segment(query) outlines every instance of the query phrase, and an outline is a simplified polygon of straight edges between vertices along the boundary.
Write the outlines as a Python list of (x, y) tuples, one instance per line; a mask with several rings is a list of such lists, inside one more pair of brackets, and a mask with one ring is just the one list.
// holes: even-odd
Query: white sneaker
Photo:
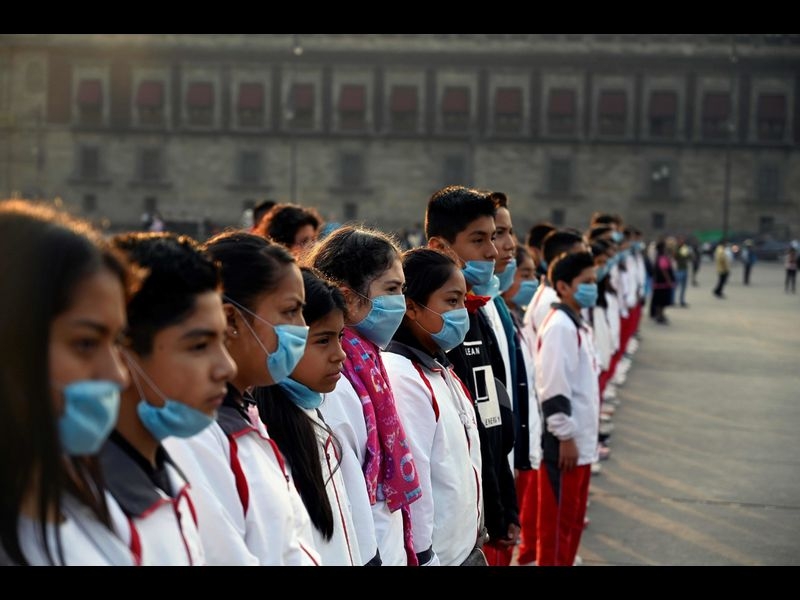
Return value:
[(590, 471), (592, 475), (597, 475), (601, 473), (602, 471), (602, 465), (598, 462), (594, 462), (592, 463), (591, 464)]
[(600, 415), (605, 414), (611, 416), (613, 416), (615, 412), (616, 408), (612, 405), (604, 402), (601, 406), (600, 409)]
[(573, 566), (581, 566), (583, 565), (583, 561), (581, 557), (580, 556), (576, 554), (573, 564)]
[(614, 429), (614, 425), (610, 421), (606, 422), (601, 421), (599, 425), (599, 429), (598, 431), (600, 435), (604, 435), (606, 436), (612, 433)]

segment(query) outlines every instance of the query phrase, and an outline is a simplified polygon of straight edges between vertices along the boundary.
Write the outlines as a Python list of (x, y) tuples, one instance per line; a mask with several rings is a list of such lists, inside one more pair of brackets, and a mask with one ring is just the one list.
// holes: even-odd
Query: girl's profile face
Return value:
[[(387, 269), (372, 281), (368, 287), (367, 297), (370, 299), (381, 296), (388, 295), (398, 295), (403, 293), (405, 278), (400, 257), (398, 256)], [(358, 323), (366, 317), (371, 308), (371, 303), (364, 298), (357, 294), (346, 294), (348, 305), (348, 314), (350, 323)]]
[(437, 289), (432, 292), (424, 306), (412, 301), (407, 303), (409, 306), (405, 315), (411, 322), (411, 332), (420, 342), (423, 346), (432, 351), (436, 351), (438, 347), (437, 343), (431, 338), (430, 334), (440, 332), (444, 325), (444, 320), (441, 315), (449, 311), (465, 307), (466, 283), (462, 271), (453, 265), (450, 277)]
[(301, 271), (295, 263), (286, 265), (276, 287), (258, 297), (253, 307), (253, 312), (260, 318), (255, 318), (240, 311), (236, 317), (237, 324), (243, 319), (247, 319), (250, 327), (242, 323), (233, 334), (229, 329), (229, 333), (232, 337), (229, 349), (236, 362), (238, 370), (237, 383), (239, 388), (269, 385), (274, 383), (266, 367), (264, 350), (254, 338), (254, 334), (269, 353), (276, 352), (279, 340), (273, 326), (285, 324), (294, 325), (305, 325), (302, 310), (305, 299), (305, 291)]
[(292, 373), (292, 378), (313, 390), (322, 393), (332, 392), (341, 376), (341, 369), (346, 357), (341, 345), (341, 341), (344, 329), (344, 315), (340, 309), (335, 308), (326, 315), (310, 324), (308, 338), (302, 359)]
[(63, 409), (63, 397), (61, 390), (68, 384), (82, 380), (106, 380), (116, 382), (124, 389), (129, 383), (127, 370), (124, 366), (120, 352), (120, 342), (126, 322), (125, 298), (122, 284), (117, 276), (107, 269), (103, 268), (79, 281), (74, 290), (71, 305), (53, 320), (50, 327), (49, 354), (49, 376), (51, 384), (51, 397), (58, 415)]

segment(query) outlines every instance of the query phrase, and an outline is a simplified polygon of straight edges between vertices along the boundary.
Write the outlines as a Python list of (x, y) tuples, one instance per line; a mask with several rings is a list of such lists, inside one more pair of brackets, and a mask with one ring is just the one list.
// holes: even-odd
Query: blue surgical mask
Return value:
[(621, 232), (616, 230), (611, 233), (612, 240), (617, 243), (621, 243), (624, 239), (624, 234)]
[(142, 423), (158, 442), (170, 437), (187, 438), (199, 433), (214, 422), (213, 418), (200, 411), (181, 402), (167, 399), (163, 407), (157, 407), (142, 399), (137, 406), (137, 413)]
[(401, 294), (379, 296), (369, 299), (372, 305), (370, 311), (364, 319), (352, 326), (359, 334), (374, 343), (382, 350), (386, 348), (397, 330), (406, 312), (405, 296)]
[(493, 276), (488, 283), (484, 285), (474, 285), (471, 291), (475, 294), (489, 297), (493, 299), (499, 295), (500, 291), (500, 281), (498, 276)]
[(490, 281), (493, 275), (495, 261), (467, 261), (462, 271), (468, 285), (475, 286), (487, 285)]
[(284, 390), (291, 401), (298, 406), (304, 409), (314, 409), (319, 407), (322, 402), (322, 394), (311, 389), (290, 377), (281, 381), (278, 385)]
[(515, 272), (516, 274), (517, 266), (516, 259), (512, 259), (508, 264), (502, 273), (497, 274), (499, 281), (499, 292), (503, 293), (509, 289), (513, 285)]
[(83, 380), (70, 383), (63, 388), (64, 406), (63, 414), (59, 418), (58, 424), (61, 446), (68, 455), (75, 456), (96, 454), (109, 435), (116, 424), (120, 403), (120, 386), (113, 381)]
[(533, 279), (531, 280), (524, 280), (520, 282), (520, 286), (518, 292), (511, 298), (511, 302), (520, 307), (527, 306), (531, 301), (539, 285), (539, 279)]
[[(169, 399), (152, 380), (141, 367), (129, 354), (125, 353), (125, 358), (130, 368), (133, 382), (139, 392), (140, 400), (137, 406), (137, 413), (143, 425), (159, 443), (169, 437), (187, 438), (197, 434), (214, 422), (214, 418), (181, 402)], [(139, 380), (139, 376), (165, 402), (160, 408), (151, 404), (145, 399), (145, 395)]]
[(609, 273), (610, 267), (608, 262), (597, 267), (596, 274), (596, 278), (598, 282), (603, 280)]
[(575, 301), (583, 308), (589, 308), (596, 305), (598, 294), (597, 283), (579, 283), (574, 296)]
[(246, 312), (258, 320), (272, 327), (278, 339), (277, 349), (272, 354), (268, 351), (248, 321), (243, 316), (242, 321), (252, 334), (256, 342), (267, 355), (266, 368), (274, 383), (278, 383), (287, 378), (295, 368), (302, 358), (305, 349), (309, 328), (305, 326), (285, 324), (274, 325), (248, 309), (224, 295), (224, 301), (229, 302), (242, 311)]
[(442, 313), (438, 313), (424, 305), (420, 304), (424, 308), (442, 317), (443, 321), (443, 327), (437, 332), (430, 332), (417, 322), (421, 328), (428, 332), (442, 351), (448, 352), (463, 342), (469, 329), (469, 316), (466, 308), (455, 309)]

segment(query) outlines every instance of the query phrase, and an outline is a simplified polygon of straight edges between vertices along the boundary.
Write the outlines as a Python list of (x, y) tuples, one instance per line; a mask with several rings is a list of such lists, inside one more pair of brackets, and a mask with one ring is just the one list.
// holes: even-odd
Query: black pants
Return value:
[(789, 292), (791, 287), (791, 292), (795, 293), (796, 291), (795, 287), (796, 281), (796, 275), (797, 271), (793, 269), (787, 269), (786, 272), (785, 287), (785, 291)]
[(723, 289), (727, 281), (730, 272), (725, 272), (723, 273), (719, 273), (718, 283), (713, 292), (716, 296), (721, 296), (723, 292)]
[(749, 285), (750, 275), (752, 264), (748, 263), (744, 263), (744, 285)]

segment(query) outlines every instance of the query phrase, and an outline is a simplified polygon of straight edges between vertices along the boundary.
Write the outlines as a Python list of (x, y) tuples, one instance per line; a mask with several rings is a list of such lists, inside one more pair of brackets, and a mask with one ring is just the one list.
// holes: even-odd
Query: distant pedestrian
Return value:
[(785, 292), (789, 292), (796, 293), (796, 275), (798, 267), (798, 259), (797, 250), (793, 247), (791, 247), (788, 252), (785, 258), (785, 267), (786, 271), (785, 286)]
[(685, 297), (688, 275), (689, 265), (693, 258), (693, 252), (691, 247), (681, 238), (678, 243), (678, 246), (675, 253), (675, 271), (677, 287), (676, 292), (679, 297), (679, 302), (681, 307), (688, 307)]
[(744, 267), (743, 276), (743, 281), (744, 285), (749, 285), (750, 279), (750, 275), (753, 264), (756, 262), (756, 257), (753, 246), (753, 240), (747, 239), (744, 243), (742, 254), (742, 259)]
[(726, 246), (727, 246), (727, 242), (723, 239), (717, 246), (714, 253), (714, 257), (718, 276), (718, 282), (712, 293), (719, 298), (725, 298), (723, 290), (728, 278), (730, 270), (730, 261)]
[(664, 241), (659, 241), (656, 245), (656, 256), (653, 268), (653, 292), (651, 298), (651, 315), (659, 324), (668, 324), (668, 320), (664, 314), (665, 308), (671, 304), (671, 299), (672, 291), (675, 286), (675, 274), (672, 267), (671, 261), (666, 250), (666, 245)]

